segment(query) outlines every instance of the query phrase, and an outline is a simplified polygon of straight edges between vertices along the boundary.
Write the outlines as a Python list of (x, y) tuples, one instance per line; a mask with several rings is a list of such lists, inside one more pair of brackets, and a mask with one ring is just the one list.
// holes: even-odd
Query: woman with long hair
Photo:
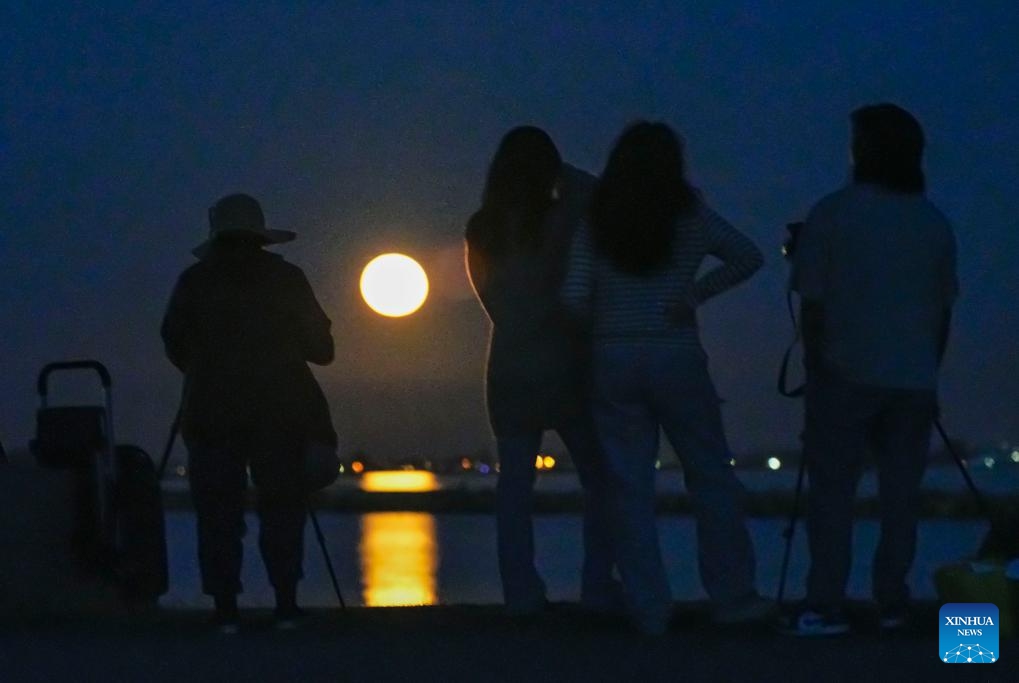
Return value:
[[(593, 326), (592, 383), (594, 420), (607, 467), (617, 558), (628, 612), (637, 629), (649, 634), (664, 632), (671, 612), (670, 588), (660, 554), (654, 508), (654, 476), (661, 427), (681, 460), (696, 519), (701, 580), (714, 605), (714, 620), (724, 624), (765, 617), (771, 606), (755, 592), (753, 550), (739, 502), (743, 490), (732, 468), (716, 394), (699, 337), (696, 312), (703, 303), (750, 277), (763, 263), (758, 247), (707, 206), (686, 179), (681, 142), (666, 124), (641, 122), (629, 127), (616, 142), (592, 200), (589, 223), (576, 231), (562, 298), (578, 317), (590, 319)], [(722, 264), (698, 276), (701, 264), (711, 254)]]
[(585, 490), (584, 539), (585, 555), (582, 576), (581, 602), (598, 609), (610, 608), (619, 601), (619, 588), (611, 574), (613, 564), (599, 452), (588, 408), (587, 387), (589, 344), (585, 331), (573, 323), (558, 299), (569, 247), (595, 179), (563, 163), (551, 138), (541, 129), (525, 126), (512, 129), (502, 140), (490, 165), (480, 208), (470, 219), (466, 231), (467, 265), (472, 284), (492, 324), (486, 379), (486, 398), (491, 427), (496, 437), (500, 469), (497, 490), (496, 516), (499, 566), (506, 609), (513, 615), (529, 615), (541, 612), (546, 604), (545, 586), (535, 567), (532, 514), (535, 461), (545, 429), (555, 429), (570, 452)]

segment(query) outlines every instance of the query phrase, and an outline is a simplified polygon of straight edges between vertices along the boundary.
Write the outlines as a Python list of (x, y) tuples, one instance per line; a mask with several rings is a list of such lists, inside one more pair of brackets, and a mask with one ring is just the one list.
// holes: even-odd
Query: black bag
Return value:
[(306, 444), (303, 456), (303, 476), (304, 490), (309, 493), (323, 489), (335, 482), (338, 477), (340, 463), (335, 445), (320, 441), (311, 440)]
[(303, 483), (305, 492), (310, 493), (323, 489), (335, 482), (339, 474), (338, 438), (332, 423), (332, 419), (328, 402), (318, 382), (312, 376), (307, 411), (308, 423), (306, 441), (302, 455)]
[(130, 445), (117, 445), (116, 452), (117, 476), (113, 503), (117, 527), (115, 570), (117, 582), (125, 598), (135, 602), (153, 602), (168, 590), (168, 575), (165, 524), (160, 486), (152, 460), (142, 448)]
[(36, 418), (36, 438), (30, 442), (30, 448), (40, 466), (55, 469), (73, 469), (91, 467), (97, 453), (101, 453), (106, 446), (105, 424), (108, 413), (102, 405), (45, 407), (38, 410)]

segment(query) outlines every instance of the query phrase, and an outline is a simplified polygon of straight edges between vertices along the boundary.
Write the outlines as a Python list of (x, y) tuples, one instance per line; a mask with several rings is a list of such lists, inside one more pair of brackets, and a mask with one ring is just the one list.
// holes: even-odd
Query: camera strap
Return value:
[(794, 331), (794, 336), (783, 356), (778, 375), (777, 388), (781, 395), (788, 398), (799, 398), (805, 393), (805, 384), (800, 384), (796, 389), (789, 389), (788, 378), (789, 364), (794, 350), (802, 338), (801, 332), (795, 312), (793, 304), (792, 289), (787, 289), (786, 301), (789, 314)]

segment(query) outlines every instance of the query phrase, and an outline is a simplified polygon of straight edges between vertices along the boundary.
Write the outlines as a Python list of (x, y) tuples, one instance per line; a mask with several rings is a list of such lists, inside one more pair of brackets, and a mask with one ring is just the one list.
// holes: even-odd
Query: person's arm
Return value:
[(593, 312), (595, 251), (589, 227), (586, 222), (581, 222), (574, 234), (568, 258), (566, 275), (560, 291), (560, 298), (567, 311), (579, 320), (589, 318)]
[(334, 343), (331, 333), (331, 321), (320, 306), (306, 277), (302, 271), (296, 269), (295, 280), (295, 308), (298, 338), (302, 355), (306, 361), (320, 365), (328, 365), (334, 358)]
[(709, 208), (703, 206), (702, 211), (708, 253), (719, 259), (722, 263), (696, 279), (684, 302), (689, 306), (695, 307), (747, 280), (763, 266), (763, 256), (759, 248), (747, 237), (736, 229), (727, 221)]
[(940, 334), (938, 353), (938, 362), (939, 368), (943, 361), (947, 348), (950, 335), (952, 312), (950, 308), (944, 310), (944, 312)]
[(938, 362), (940, 367), (947, 349), (950, 334), (953, 306), (959, 292), (959, 286), (957, 272), (957, 247), (955, 237), (946, 219), (947, 244), (941, 272), (944, 309), (939, 339)]
[(182, 372), (186, 372), (189, 362), (191, 349), (190, 328), (187, 300), (187, 284), (183, 274), (178, 280), (171, 295), (161, 327), (161, 334), (167, 359)]
[(804, 347), (803, 361), (808, 380), (822, 370), (824, 363), (825, 308), (824, 304), (827, 258), (823, 229), (824, 222), (816, 206), (800, 229), (793, 261), (789, 287), (801, 296), (799, 328)]

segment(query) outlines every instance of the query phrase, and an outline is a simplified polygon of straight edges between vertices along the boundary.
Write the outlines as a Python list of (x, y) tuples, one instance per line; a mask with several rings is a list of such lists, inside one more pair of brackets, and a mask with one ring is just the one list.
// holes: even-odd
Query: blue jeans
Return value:
[(873, 564), (873, 592), (877, 603), (892, 606), (904, 604), (909, 598), (906, 578), (915, 556), (917, 525), (917, 496), (925, 467), (936, 406), (935, 391), (884, 388), (850, 383), (828, 372), (810, 379), (806, 391), (804, 449), (809, 477), (807, 529), (811, 561), (807, 582), (807, 602), (820, 609), (840, 606), (850, 571), (855, 492), (868, 448), (874, 453), (879, 475), (880, 538)]
[[(511, 436), (498, 436), (497, 441), (500, 470), (497, 487), (496, 510), (498, 557), (505, 604), (510, 611), (522, 613), (534, 612), (543, 608), (545, 600), (545, 586), (535, 567), (532, 515), (536, 456), (540, 451), (542, 432), (535, 431)], [(614, 563), (604, 482), (603, 464), (592, 424), (588, 421), (580, 421), (556, 430), (569, 451), (584, 490), (585, 501), (583, 525), (584, 547), (581, 598), (582, 602), (600, 606), (610, 602), (615, 584), (611, 574)]]
[(730, 464), (731, 455), (725, 439), (718, 398), (708, 372), (706, 358), (702, 350), (634, 342), (596, 345), (594, 356), (594, 416), (601, 445), (607, 461), (617, 555), (628, 610), (639, 625), (652, 629), (661, 628), (671, 613), (671, 593), (660, 551), (655, 512), (655, 464), (659, 449), (659, 427), (663, 429), (681, 461), (696, 520), (699, 568), (703, 586), (716, 605), (730, 604), (754, 594), (754, 554), (741, 507), (743, 489)]

